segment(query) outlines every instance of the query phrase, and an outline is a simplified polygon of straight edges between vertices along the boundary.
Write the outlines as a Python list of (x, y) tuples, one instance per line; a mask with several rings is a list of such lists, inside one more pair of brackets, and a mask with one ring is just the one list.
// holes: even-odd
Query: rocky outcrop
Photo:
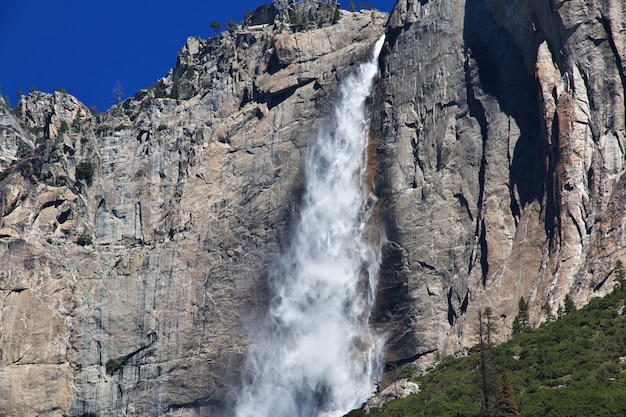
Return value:
[(538, 324), (554, 314), (567, 293), (580, 305), (612, 289), (616, 261), (624, 257), (622, 188), (624, 169), (624, 25), (626, 13), (622, 2), (458, 0), (420, 1), (400, 0), (389, 20), (387, 42), (382, 58), (383, 75), (377, 94), (381, 112), (375, 122), (381, 177), (378, 188), (383, 197), (388, 240), (379, 300), (379, 322), (389, 333), (387, 359), (391, 367), (431, 355), (460, 353), (475, 341), (477, 312), (489, 305), (499, 319), (499, 337), (508, 337), (520, 296), (530, 301), (532, 322)]
[(369, 58), (372, 46), (382, 33), (388, 15), (378, 12), (342, 13), (338, 22), (295, 28), (282, 21), (251, 26), (207, 40), (190, 38), (180, 52), (176, 67), (154, 86), (99, 115), (93, 115), (71, 96), (60, 93), (29, 93), (16, 108), (17, 119), (4, 107), (17, 138), (35, 150), (5, 170), (0, 186), (0, 290), (0, 415), (97, 415), (220, 415), (239, 380), (239, 368), (248, 345), (246, 324), (255, 321), (268, 305), (265, 272), (277, 256), (299, 201), (302, 178), (301, 157), (320, 120), (327, 116), (339, 82), (356, 64)]
[(398, 398), (404, 398), (412, 394), (419, 393), (419, 386), (415, 383), (406, 378), (401, 378), (403, 379), (396, 380), (390, 385), (372, 397), (364, 404), (363, 409), (368, 413), (373, 409), (379, 408), (385, 403)]
[(15, 115), (4, 101), (4, 99), (0, 98), (0, 175), (10, 165), (15, 161), (28, 155), (34, 147), (34, 143), (31, 135), (26, 132)]
[(91, 112), (81, 103), (74, 97), (61, 91), (57, 91), (52, 94), (43, 93), (43, 92), (34, 91), (22, 97), (15, 110), (20, 117), (24, 126), (29, 129), (37, 135), (42, 134), (44, 139), (54, 139), (61, 133), (69, 132), (70, 126), (76, 128), (80, 127), (81, 121), (91, 117)]

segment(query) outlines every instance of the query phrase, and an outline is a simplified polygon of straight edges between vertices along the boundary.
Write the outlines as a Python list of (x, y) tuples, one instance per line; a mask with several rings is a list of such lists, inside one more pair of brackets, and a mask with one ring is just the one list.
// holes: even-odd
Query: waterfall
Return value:
[(370, 242), (366, 235), (373, 199), (362, 180), (366, 165), (369, 118), (366, 100), (371, 91), (378, 69), (377, 59), (385, 38), (381, 38), (376, 44), (373, 58), (340, 84), (340, 96), (329, 119), (317, 132), (316, 140), (309, 146), (305, 164), (306, 186), (301, 212), (289, 247), (281, 256), (269, 279), (273, 297), (264, 327), (251, 335), (252, 343), (243, 373), (243, 382), (235, 407), (235, 417), (331, 417), (340, 416), (357, 407), (373, 393), (381, 370), (380, 361), (383, 340), (368, 327), (370, 312), (374, 302), (380, 258), (380, 242)]

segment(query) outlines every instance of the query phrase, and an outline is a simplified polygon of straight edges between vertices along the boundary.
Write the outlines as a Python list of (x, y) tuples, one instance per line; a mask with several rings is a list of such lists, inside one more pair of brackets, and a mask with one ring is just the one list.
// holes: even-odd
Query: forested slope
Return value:
[[(626, 291), (621, 264), (614, 270), (622, 283), (606, 297), (592, 299), (589, 304), (576, 311), (571, 303), (563, 303), (558, 317), (536, 329), (525, 327), (523, 319), (518, 332), (510, 341), (496, 345), (488, 344), (489, 332), (498, 332), (499, 317), (492, 317), (491, 327), (483, 314), (483, 323), (475, 322), (475, 334), (479, 341), (482, 328), (483, 341), (469, 350), (469, 355), (458, 358), (446, 357), (432, 371), (413, 379), (420, 387), (420, 392), (405, 398), (391, 401), (380, 408), (371, 410), (370, 415), (389, 417), (420, 416), (454, 417), (503, 416), (611, 416), (626, 415)], [(366, 415), (361, 409), (348, 414), (352, 417)], [(410, 373), (410, 367), (402, 370), (405, 374)], [(518, 314), (518, 318), (524, 316), (523, 308)]]

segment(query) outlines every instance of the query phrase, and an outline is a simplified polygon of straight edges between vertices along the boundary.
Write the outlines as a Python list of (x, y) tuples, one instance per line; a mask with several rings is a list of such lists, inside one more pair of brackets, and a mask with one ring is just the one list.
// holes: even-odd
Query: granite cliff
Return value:
[(626, 187), (624, 172), (625, 6), (619, 1), (400, 0), (390, 16), (377, 12), (337, 13), (331, 3), (278, 1), (258, 8), (239, 29), (208, 40), (189, 38), (169, 75), (104, 113), (93, 116), (77, 99), (63, 93), (29, 93), (13, 111), (0, 104), (0, 414), (30, 416), (221, 415), (231, 396), (247, 346), (246, 327), (263, 313), (268, 301), (266, 272), (279, 252), (299, 205), (302, 188), (302, 156), (309, 140), (336, 96), (338, 83), (356, 64), (366, 60), (376, 39), (385, 31), (387, 38), (380, 60), (381, 75), (371, 101), (376, 163), (372, 165), (381, 226), (386, 238), (374, 324), (387, 334), (386, 360), (390, 378), (398, 365), (429, 363), (438, 355), (461, 353), (472, 344), (477, 311), (489, 305), (501, 320), (499, 337), (506, 338), (521, 296), (530, 301), (532, 323), (538, 324), (555, 312), (566, 293), (579, 305), (612, 289), (616, 261), (623, 258)]
[[(326, 2), (278, 2), (259, 8), (239, 30), (206, 40), (190, 38), (180, 52), (175, 68), (156, 84), (102, 114), (94, 115), (74, 98), (59, 91), (52, 94), (34, 92), (24, 96), (13, 113), (2, 105), (2, 155), (3, 167), (0, 194), (0, 297), (2, 301), (0, 321), (0, 415), (61, 416), (180, 415), (180, 410), (196, 411), (204, 415), (219, 415), (239, 381), (239, 370), (246, 351), (248, 325), (265, 310), (268, 300), (264, 271), (275, 261), (280, 244), (298, 204), (302, 186), (302, 154), (337, 93), (338, 80), (371, 55), (372, 44), (382, 35), (388, 15), (378, 12), (348, 13)], [(298, 24), (289, 21), (294, 12), (300, 16)]]
[(392, 366), (438, 354), (460, 353), (475, 341), (477, 313), (487, 305), (493, 309), (502, 339), (509, 335), (520, 296), (531, 302), (531, 321), (536, 325), (555, 314), (567, 294), (579, 305), (612, 289), (616, 262), (624, 257), (624, 102), (625, 6), (618, 1), (523, 1), (469, 0), (415, 1), (399, 1), (387, 24), (387, 46), (380, 61), (383, 73), (375, 101), (379, 109), (373, 130), (379, 139), (380, 189), (389, 242), (380, 292), (379, 322), (391, 328), (386, 359)]

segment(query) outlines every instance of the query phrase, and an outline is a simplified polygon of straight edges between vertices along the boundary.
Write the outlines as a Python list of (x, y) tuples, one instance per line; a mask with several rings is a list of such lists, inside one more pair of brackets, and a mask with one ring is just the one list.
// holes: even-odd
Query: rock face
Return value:
[(0, 98), (0, 172), (4, 170), (16, 160), (21, 158), (30, 153), (34, 146), (32, 138), (21, 125), (15, 114), (11, 111), (2, 98)]
[(378, 188), (382, 198), (388, 241), (379, 300), (378, 322), (389, 332), (387, 362), (400, 365), (437, 351), (441, 354), (460, 353), (475, 341), (477, 312), (489, 305), (499, 320), (500, 338), (508, 337), (520, 297), (530, 301), (532, 321), (537, 324), (554, 314), (567, 293), (579, 305), (612, 289), (616, 261), (624, 258), (624, 167), (625, 9), (624, 2), (459, 0), (400, 0), (390, 18), (387, 29), (387, 45), (381, 57), (383, 72), (376, 99), (380, 111), (375, 121), (381, 177)]
[[(0, 185), (0, 399), (0, 415), (92, 416), (221, 415), (239, 381), (239, 370), (248, 344), (246, 324), (258, 318), (268, 304), (265, 272), (277, 256), (299, 201), (302, 184), (302, 154), (337, 93), (338, 82), (358, 63), (369, 59), (373, 45), (383, 32), (388, 15), (379, 12), (341, 13), (338, 21), (294, 26), (277, 14), (275, 22), (248, 27), (207, 40), (191, 38), (180, 52), (176, 67), (159, 83), (101, 114), (93, 115), (69, 94), (30, 92), (12, 112), (2, 104), (0, 116), (4, 167), (16, 159), (20, 143), (28, 147), (19, 161), (3, 170)], [(321, 10), (314, 1), (309, 10)]]
[[(378, 12), (339, 13), (330, 2), (278, 0), (254, 11), (239, 29), (208, 40), (190, 38), (180, 52), (176, 67), (155, 85), (102, 114), (94, 115), (70, 95), (34, 93), (25, 96), (13, 113), (0, 102), (0, 346), (0, 415), (101, 416), (220, 415), (230, 400), (246, 347), (246, 327), (262, 314), (268, 301), (265, 273), (277, 256), (299, 204), (302, 187), (302, 157), (308, 140), (336, 97), (338, 81), (366, 58), (388, 19)], [(462, 354), (474, 341), (477, 312), (489, 305), (499, 319), (499, 337), (507, 338), (521, 296), (530, 302), (531, 321), (537, 325), (554, 314), (567, 294), (579, 305), (612, 289), (617, 260), (624, 261), (626, 182), (624, 172), (626, 13), (623, 1), (463, 0), (400, 0), (386, 25), (387, 40), (381, 56), (381, 76), (372, 99), (372, 139), (376, 142), (375, 187), (386, 241), (374, 325), (386, 333), (388, 370), (410, 362), (422, 367), (439, 355)]]

